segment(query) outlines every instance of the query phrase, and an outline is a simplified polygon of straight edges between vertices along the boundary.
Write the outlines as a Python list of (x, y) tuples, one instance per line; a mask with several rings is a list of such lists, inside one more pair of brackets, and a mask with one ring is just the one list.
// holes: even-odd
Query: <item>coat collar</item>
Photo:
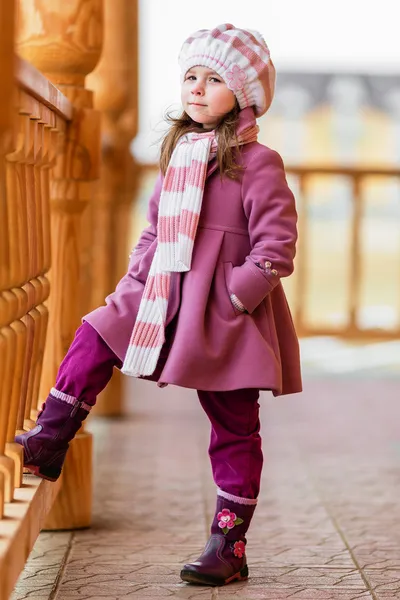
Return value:
[(216, 171), (218, 167), (218, 163), (216, 157), (209, 162), (207, 172), (206, 179)]
[(242, 133), (246, 129), (255, 124), (255, 116), (254, 111), (252, 107), (247, 107), (240, 111), (239, 116), (239, 122), (237, 128), (237, 134)]

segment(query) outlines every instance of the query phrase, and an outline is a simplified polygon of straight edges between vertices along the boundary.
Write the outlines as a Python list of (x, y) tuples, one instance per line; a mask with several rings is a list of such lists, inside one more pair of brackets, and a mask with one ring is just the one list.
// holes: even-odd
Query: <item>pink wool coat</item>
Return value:
[[(280, 278), (292, 274), (295, 251), (297, 215), (293, 196), (287, 184), (282, 160), (276, 152), (255, 141), (242, 147), (239, 162), (245, 169), (236, 181), (220, 177), (215, 159), (209, 163), (200, 219), (194, 246), (191, 270), (186, 273), (173, 273), (167, 316), (167, 325), (176, 316), (173, 342), (158, 380), (160, 384), (171, 384), (207, 391), (226, 391), (251, 387), (271, 390), (276, 395), (300, 392), (302, 388), (298, 341)], [(120, 359), (124, 358), (157, 242), (157, 216), (163, 177), (159, 174), (149, 205), (148, 218), (150, 225), (144, 230), (130, 259), (128, 271), (112, 294), (106, 298), (106, 304), (84, 317), (98, 332)], [(244, 314), (235, 309), (230, 300), (230, 293), (235, 293), (248, 311)]]

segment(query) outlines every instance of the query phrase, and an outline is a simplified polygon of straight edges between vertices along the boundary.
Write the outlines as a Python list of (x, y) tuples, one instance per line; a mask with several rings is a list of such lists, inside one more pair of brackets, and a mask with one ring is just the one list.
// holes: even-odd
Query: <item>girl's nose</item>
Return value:
[(195, 95), (203, 95), (204, 91), (204, 89), (201, 83), (197, 82), (196, 82), (191, 91), (192, 94)]

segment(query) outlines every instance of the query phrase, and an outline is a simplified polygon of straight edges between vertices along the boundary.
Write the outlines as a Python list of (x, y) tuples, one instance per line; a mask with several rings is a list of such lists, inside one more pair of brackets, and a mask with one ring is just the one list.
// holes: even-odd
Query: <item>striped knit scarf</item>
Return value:
[[(199, 220), (209, 160), (216, 156), (217, 142), (214, 131), (202, 133), (190, 133), (183, 136), (176, 146), (171, 157), (164, 180), (159, 203), (158, 222), (158, 238), (157, 247), (151, 265), (122, 369), (122, 373), (137, 377), (151, 375), (155, 370), (162, 346), (165, 341), (165, 327), (171, 280), (171, 272), (184, 272), (190, 270), (195, 237)], [(259, 129), (254, 119), (244, 130), (236, 132), (240, 145), (256, 141)]]

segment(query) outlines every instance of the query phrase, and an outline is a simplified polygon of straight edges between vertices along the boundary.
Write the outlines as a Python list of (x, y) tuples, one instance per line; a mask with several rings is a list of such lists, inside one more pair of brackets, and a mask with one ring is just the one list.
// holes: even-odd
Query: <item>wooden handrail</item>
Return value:
[[(360, 165), (356, 166), (340, 165), (341, 164), (333, 165), (312, 164), (306, 165), (292, 165), (288, 163), (285, 167), (286, 172), (297, 176), (310, 175), (325, 175), (332, 176), (336, 175), (366, 177), (371, 176), (400, 177), (400, 167), (374, 166), (369, 167)], [(158, 164), (154, 163), (138, 163), (141, 173), (151, 172), (155, 172), (159, 169)]]
[(73, 116), (73, 106), (69, 99), (44, 76), (38, 69), (21, 57), (15, 56), (15, 78), (18, 87), (28, 93), (30, 97), (34, 98), (42, 104), (46, 106), (56, 113), (66, 121), (71, 121)]
[(364, 177), (373, 176), (395, 177), (400, 175), (400, 168), (395, 166), (391, 167), (383, 166), (361, 166), (335, 165), (323, 165), (313, 164), (297, 166), (288, 164), (285, 168), (287, 173), (290, 173), (298, 176), (309, 175), (325, 175), (332, 176), (336, 175)]

